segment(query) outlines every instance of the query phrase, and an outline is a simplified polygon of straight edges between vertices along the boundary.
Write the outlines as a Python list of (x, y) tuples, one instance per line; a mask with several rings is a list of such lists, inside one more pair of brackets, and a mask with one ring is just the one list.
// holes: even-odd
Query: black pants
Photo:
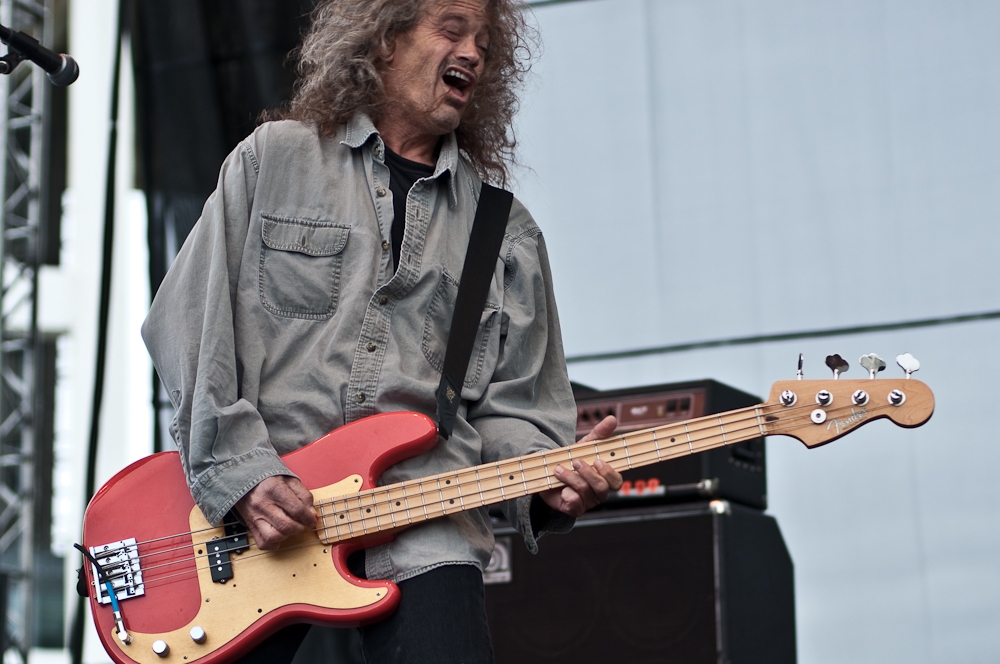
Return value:
[[(400, 583), (401, 601), (396, 613), (385, 620), (359, 629), (364, 653), (367, 664), (492, 664), (494, 660), (485, 609), (484, 590), (480, 571), (472, 565), (446, 565)], [(290, 662), (309, 629), (309, 625), (292, 625), (274, 634), (237, 662), (241, 664), (286, 664)]]

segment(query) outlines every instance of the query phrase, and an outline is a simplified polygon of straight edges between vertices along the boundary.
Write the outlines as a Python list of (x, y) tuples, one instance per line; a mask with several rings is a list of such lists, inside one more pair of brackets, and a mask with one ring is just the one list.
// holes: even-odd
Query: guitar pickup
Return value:
[(218, 583), (225, 583), (233, 578), (231, 554), (241, 554), (249, 545), (245, 527), (240, 524), (226, 525), (226, 537), (209, 541), (205, 545), (207, 551), (212, 581)]

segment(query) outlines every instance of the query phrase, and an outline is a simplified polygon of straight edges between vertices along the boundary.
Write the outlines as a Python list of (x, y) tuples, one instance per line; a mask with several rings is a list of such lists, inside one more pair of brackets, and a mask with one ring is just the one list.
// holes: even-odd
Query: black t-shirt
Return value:
[(413, 184), (419, 179), (432, 176), (434, 172), (434, 167), (406, 159), (386, 148), (385, 163), (390, 173), (390, 190), (393, 196), (394, 217), (391, 229), (391, 241), (394, 267), (398, 268), (405, 226), (405, 215), (407, 195)]

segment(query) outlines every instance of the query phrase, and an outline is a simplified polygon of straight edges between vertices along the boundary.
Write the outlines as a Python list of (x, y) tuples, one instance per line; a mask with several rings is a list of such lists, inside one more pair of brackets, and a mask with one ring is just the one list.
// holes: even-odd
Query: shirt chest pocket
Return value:
[[(443, 371), (444, 359), (460, 281), (444, 271), (425, 318), (421, 347), (425, 358), (437, 373)], [(487, 383), (492, 376), (497, 360), (497, 339), (499, 332), (500, 306), (490, 301), (493, 297), (489, 297), (481, 315), (463, 386), (470, 389), (477, 387), (482, 382)], [(463, 393), (463, 398), (477, 398), (467, 394)], [(479, 390), (472, 390), (478, 394)]]
[(266, 214), (262, 215), (262, 241), (259, 271), (259, 287), (261, 303), (269, 312), (278, 316), (319, 320), (330, 318), (336, 310), (338, 304), (343, 253), (348, 241), (350, 226), (318, 220), (309, 220)]

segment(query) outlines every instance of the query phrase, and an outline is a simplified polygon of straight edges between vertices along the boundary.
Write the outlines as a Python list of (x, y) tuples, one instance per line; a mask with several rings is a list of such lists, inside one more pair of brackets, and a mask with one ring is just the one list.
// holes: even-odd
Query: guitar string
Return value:
[[(428, 512), (432, 512), (434, 517), (442, 515), (448, 510), (444, 503), (449, 499), (442, 497), (440, 499), (429, 502), (424, 501), (420, 506), (426, 508)], [(180, 550), (188, 550), (195, 545), (191, 543), (186, 543), (180, 546), (169, 549), (160, 549), (153, 551), (146, 551), (139, 555), (139, 559), (148, 559), (165, 555), (170, 552)], [(591, 441), (581, 447), (589, 452), (593, 451), (593, 446), (602, 444), (606, 446), (610, 442), (616, 445), (623, 444), (623, 436), (619, 436), (595, 441)], [(144, 571), (183, 564), (193, 559), (191, 558), (181, 558), (154, 565), (147, 565)], [(524, 464), (523, 468), (528, 471), (546, 467), (551, 464), (547, 464), (539, 457), (529, 458), (530, 464)], [(740, 434), (743, 430), (734, 428), (740, 424), (752, 420), (756, 422), (757, 419), (755, 415), (753, 418), (743, 417), (738, 420), (734, 419), (729, 423), (730, 429), (730, 433), (736, 435)], [(337, 499), (329, 501), (320, 501), (316, 506), (320, 508), (321, 514), (321, 518), (332, 515), (325, 513), (324, 507), (333, 505)], [(692, 433), (696, 435), (701, 432), (706, 431), (718, 431), (718, 426), (710, 426), (693, 429)], [(478, 480), (473, 480), (472, 482), (468, 481), (455, 483), (454, 487), (460, 493), (462, 488), (474, 483), (479, 484)], [(411, 481), (407, 484), (413, 485), (417, 485), (428, 482), (431, 478), (422, 478), (418, 480)], [(337, 526), (328, 526), (324, 525), (317, 528), (312, 532), (318, 532), (337, 528)], [(371, 495), (376, 496), (380, 494), (388, 494), (386, 488), (379, 487)], [(362, 517), (361, 521), (363, 530), (367, 531), (367, 526), (364, 525), (366, 521), (377, 517), (370, 517), (366, 518)], [(633, 458), (643, 458), (650, 454), (656, 454), (655, 449), (654, 451), (633, 456)], [(549, 486), (553, 484), (553, 479), (550, 477), (546, 479)], [(748, 429), (755, 430), (759, 428), (756, 423)], [(562, 448), (552, 451), (559, 452), (565, 452), (567, 448)], [(158, 538), (150, 541), (160, 541), (171, 538)], [(348, 497), (351, 499), (359, 499), (358, 495)], [(208, 553), (201, 557), (208, 557), (214, 554)], [(430, 490), (432, 494), (439, 489), (435, 488)], [(362, 532), (358, 537), (363, 536), (366, 532)], [(679, 445), (674, 445), (683, 447), (686, 443)], [(359, 509), (364, 506), (359, 504)], [(543, 463), (535, 463), (540, 460)], [(182, 535), (176, 535), (172, 537), (177, 537)], [(557, 484), (559, 480), (554, 480)], [(365, 495), (361, 493), (361, 498)], [(358, 521), (353, 520), (355, 524)]]
[[(348, 502), (352, 500), (358, 500), (359, 508), (364, 505), (363, 501), (367, 496), (372, 499), (370, 504), (374, 506), (384, 498), (381, 498), (389, 493), (391, 487), (377, 487), (376, 489), (349, 496), (340, 497), (327, 501), (322, 501), (316, 505), (322, 508), (328, 505), (333, 507), (337, 501), (343, 501)], [(433, 477), (429, 478), (421, 478), (417, 480), (412, 480), (401, 484), (393, 485), (392, 489), (406, 489), (403, 485), (416, 486), (431, 482), (437, 482), (441, 479), (438, 477)], [(678, 447), (682, 448), (686, 446), (686, 441), (682, 441), (681, 443), (672, 445), (666, 445), (658, 451), (654, 449), (652, 451), (640, 453), (639, 456), (645, 460), (653, 455), (663, 451), (669, 452), (670, 448), (674, 448)], [(143, 553), (140, 557), (146, 557), (161, 556), (171, 551), (176, 550), (186, 549), (191, 545), (186, 543), (185, 545), (177, 547), (173, 549), (149, 551)], [(612, 438), (596, 441), (592, 441), (582, 446), (585, 449), (597, 447), (601, 444), (606, 444), (624, 437), (620, 435)], [(742, 431), (734, 429), (734, 425), (740, 424), (751, 419), (756, 420), (756, 416), (749, 418), (744, 418), (740, 420), (733, 420), (729, 422), (730, 434), (738, 434)], [(435, 511), (435, 516), (437, 516), (437, 508), (443, 506), (445, 498), (440, 500), (434, 501), (430, 503), (423, 502), (421, 507), (426, 507)], [(647, 445), (652, 441), (648, 440), (641, 441), (636, 434), (632, 434), (634, 440), (630, 442), (634, 445)], [(184, 536), (184, 533), (160, 538), (137, 544), (143, 544)], [(716, 431), (718, 427), (713, 426), (709, 427), (702, 427), (691, 431), (695, 434), (705, 431)], [(779, 428), (775, 427), (776, 422), (769, 422), (768, 425), (772, 433), (779, 434), (783, 432)], [(378, 519), (381, 515), (376, 515), (371, 517), (362, 517), (362, 521), (363, 535), (365, 527), (364, 522), (373, 519)], [(532, 470), (549, 465), (532, 463), (527, 469)], [(316, 530), (328, 530), (337, 528), (337, 526), (325, 526)], [(552, 452), (568, 452), (567, 448), (557, 448)], [(436, 486), (429, 491), (432, 493), (439, 490), (444, 491), (445, 489)], [(468, 481), (464, 482), (465, 485), (474, 483), (479, 484), (480, 480), (476, 479), (471, 482)], [(455, 484), (455, 488), (459, 490), (459, 495), (462, 487), (463, 483)], [(665, 425), (662, 427), (658, 427), (657, 429), (669, 428), (677, 425)], [(457, 474), (463, 472), (469, 474), (469, 469), (462, 471), (455, 471)], [(447, 507), (442, 507), (442, 514), (447, 512)], [(533, 462), (540, 457), (536, 457), (527, 459)], [(567, 461), (572, 458), (572, 454), (567, 454)], [(651, 431), (641, 432), (645, 435), (650, 435)], [(215, 530), (213, 529), (202, 529), (202, 531), (191, 531), (194, 532), (201, 532), (204, 530)], [(178, 561), (172, 561), (168, 564), (176, 564)], [(324, 514), (320, 516), (331, 516), (328, 514)], [(499, 490), (499, 486), (492, 491)], [(352, 535), (344, 539), (351, 539)], [(755, 425), (752, 429), (759, 428)], [(884, 406), (878, 409), (890, 407)], [(753, 407), (748, 410), (756, 410)], [(785, 417), (786, 423), (789, 418)], [(350, 509), (349, 504), (346, 508)], [(708, 419), (717, 419), (711, 417)], [(698, 442), (702, 442), (700, 438)], [(789, 412), (788, 410), (783, 412)]]
[[(475, 468), (467, 468), (436, 475), (407, 481), (383, 487), (377, 487), (358, 494), (352, 494), (317, 503), (318, 506), (333, 504), (336, 500), (347, 499), (355, 499), (370, 492), (377, 493), (387, 493), (391, 490), (408, 488), (434, 481), (447, 475), (473, 472)], [(584, 444), (577, 443), (573, 445), (590, 450), (595, 447), (601, 445), (606, 447), (610, 444), (618, 445), (619, 443), (628, 444), (625, 439), (632, 437), (638, 437), (642, 432), (631, 432), (625, 434), (621, 434), (604, 439), (589, 441)], [(138, 542), (134, 546), (140, 546), (203, 532), (218, 530), (218, 527), (210, 527), (197, 530), (175, 534)], [(731, 427), (750, 421), (756, 423), (751, 427), (747, 427), (748, 430), (757, 429), (757, 416), (755, 413), (748, 417), (731, 421), (723, 426), (730, 426), (730, 434), (739, 434), (742, 430), (736, 430)], [(709, 426), (690, 429), (689, 433), (693, 436), (705, 431), (716, 432), (720, 429), (718, 425), (708, 422)], [(527, 455), (526, 460), (531, 462), (531, 466), (525, 466), (525, 470), (533, 470), (550, 465), (534, 463), (542, 457), (539, 455)], [(187, 544), (175, 548), (159, 550), (142, 555), (160, 555), (175, 550), (187, 548)], [(554, 448), (550, 450), (545, 450), (546, 453), (552, 453), (567, 452), (573, 446), (562, 448)], [(674, 423), (655, 427), (658, 430), (679, 426), (683, 423)], [(498, 467), (512, 460), (506, 460), (484, 465)], [(744, 414), (740, 409), (731, 413)], [(754, 411), (755, 407), (750, 407), (745, 411)], [(709, 419), (717, 419), (717, 416), (708, 416)], [(651, 441), (642, 441), (637, 444), (645, 444)], [(461, 487), (460, 484), (447, 486)], [(477, 479), (470, 483), (478, 483)], [(435, 487), (431, 492), (438, 491)], [(571, 453), (568, 460), (572, 459)], [(685, 447), (686, 443), (680, 446)]]
[[(384, 519), (392, 518), (394, 512), (390, 503), (395, 500), (389, 492), (398, 490), (399, 485), (395, 485), (391, 490), (385, 487), (381, 487), (349, 496), (342, 496), (316, 504), (321, 507), (329, 506), (336, 507), (342, 503), (350, 518), (342, 524), (326, 525), (318, 530), (325, 530), (331, 541), (342, 541), (369, 534), (369, 529), (377, 531), (382, 528), (391, 527), (389, 523), (383, 524)], [(687, 454), (688, 450), (687, 439), (667, 445), (663, 445), (647, 451), (636, 453), (622, 460), (609, 462), (611, 465), (624, 467), (628, 464), (639, 467), (663, 458), (670, 459), (673, 451), (682, 450)], [(460, 482), (453, 488), (439, 487), (440, 478), (451, 476), (449, 472), (447, 475), (426, 478), (412, 482), (417, 485), (424, 483), (433, 485), (430, 490), (422, 489), (414, 496), (399, 496), (404, 499), (415, 497), (421, 498), (429, 493), (450, 491), (455, 493), (457, 499), (462, 500), (461, 489), (463, 485), (480, 484), (478, 480)], [(766, 422), (768, 433), (777, 435), (800, 428), (791, 418), (786, 417), (776, 422)], [(449, 509), (444, 503), (453, 504), (455, 499), (443, 497), (439, 499), (426, 504), (427, 511), (434, 513), (427, 518), (434, 518), (448, 513)], [(645, 439), (629, 441), (633, 447), (652, 444), (657, 445), (658, 441), (647, 432), (643, 432)], [(552, 475), (541, 478), (526, 481), (523, 477), (514, 483), (529, 481), (535, 486), (547, 482), (552, 487)], [(402, 511), (411, 515), (416, 508), (419, 522), (425, 520), (418, 512), (426, 506), (422, 503), (415, 508), (407, 507)], [(759, 427), (755, 426), (738, 429), (729, 428), (729, 434), (739, 434), (748, 430), (754, 430)], [(376, 509), (376, 513), (370, 516), (366, 516), (357, 511), (366, 507)], [(535, 464), (529, 469), (546, 468), (553, 463), (560, 463), (554, 459), (549, 463)], [(889, 404), (868, 409), (870, 413), (892, 408)], [(500, 485), (485, 491), (478, 491), (480, 495), (489, 492), (501, 491)], [(389, 507), (388, 513), (378, 513), (378, 507)], [(566, 453), (567, 447), (552, 451)], [(348, 529), (347, 537), (343, 536), (341, 529)], [(323, 513), (323, 517), (337, 514), (336, 508), (332, 514)], [(456, 471), (456, 475), (463, 473), (469, 474), (468, 471)], [(741, 423), (735, 420), (727, 424), (732, 425)], [(500, 501), (486, 501), (486, 505), (492, 502), (502, 502), (502, 497)], [(336, 535), (330, 537), (330, 531), (335, 531)], [(786, 426), (775, 426), (783, 421)], [(582, 447), (586, 449), (593, 447), (589, 444)], [(691, 442), (701, 442), (706, 439), (699, 439)], [(712, 449), (723, 445), (719, 445), (703, 450)], [(562, 484), (557, 479), (556, 484)], [(714, 434), (714, 438), (721, 434)], [(535, 461), (529, 457), (528, 461)], [(537, 490), (544, 490), (539, 486)], [(802, 419), (796, 416), (795, 420)], [(571, 455), (567, 458), (572, 459)]]
[[(760, 428), (757, 424), (751, 427), (745, 427), (739, 430), (733, 427), (751, 420), (757, 422), (761, 407), (751, 407), (741, 411), (734, 411), (740, 415), (753, 413), (753, 417), (742, 417), (738, 419), (734, 419), (728, 423), (723, 422), (721, 427), (714, 426), (696, 428), (692, 430), (692, 434), (701, 433), (707, 431), (724, 431), (728, 424), (730, 435), (739, 435), (745, 430), (751, 430)], [(331, 526), (323, 525), (312, 532), (336, 530), (338, 535), (330, 541), (344, 541), (366, 535), (368, 530), (368, 522), (373, 521), (375, 529), (383, 529), (390, 524), (381, 524), (379, 520), (385, 518), (386, 514), (377, 514), (369, 517), (361, 516), (360, 522), (361, 532), (355, 536), (353, 527), (346, 538), (341, 535), (338, 525)], [(327, 501), (322, 501), (316, 505), (322, 509), (327, 505), (332, 506), (339, 501), (348, 502), (352, 500), (358, 500), (358, 510), (365, 506), (364, 499), (367, 497), (371, 499), (370, 505), (376, 507), (382, 496), (390, 493), (389, 487), (379, 487), (375, 489), (351, 496), (340, 497)], [(654, 456), (661, 457), (664, 450), (668, 452), (672, 448), (683, 448), (687, 446), (686, 440), (679, 443), (665, 445), (661, 448), (635, 454), (621, 461), (608, 462), (612, 464), (631, 465), (630, 460), (635, 459), (640, 465), (645, 465), (642, 461), (651, 460)], [(427, 519), (447, 514), (448, 508), (444, 502), (449, 500), (452, 505), (454, 500), (443, 498), (439, 500), (421, 503), (421, 508), (426, 508), (426, 511), (432, 511), (434, 515), (428, 514)], [(623, 448), (627, 444), (624, 439), (631, 435), (625, 434), (606, 439), (591, 441), (581, 446), (582, 449), (594, 448), (610, 442), (619, 442), (615, 439), (621, 440)], [(150, 551), (143, 552), (139, 557), (148, 559), (157, 556), (161, 556), (171, 551), (188, 549), (196, 545), (191, 543), (173, 549)], [(641, 436), (649, 436), (653, 430), (647, 430), (642, 432), (635, 432), (630, 436), (634, 439), (630, 441), (633, 446), (642, 445), (647, 445), (651, 442), (656, 443), (655, 437), (651, 440), (637, 440)], [(787, 425), (792, 418), (786, 417), (776, 422), (766, 422), (767, 427), (772, 434), (781, 434), (786, 427), (780, 427), (774, 426), (783, 420)], [(171, 561), (159, 565), (149, 566), (145, 570), (156, 569), (162, 567), (174, 566), (197, 558), (193, 557)], [(432, 481), (436, 483), (440, 480), (432, 477), (409, 481), (403, 484), (418, 485)], [(461, 493), (462, 485), (480, 484), (480, 480), (476, 480), (460, 482), (453, 487)], [(533, 485), (543, 481), (551, 486), (553, 482), (552, 476), (539, 480), (532, 480)], [(525, 467), (528, 471), (549, 465), (544, 463), (540, 464), (534, 464)], [(180, 534), (146, 541), (151, 543), (184, 535)], [(779, 412), (787, 413), (807, 408), (805, 407), (793, 407)], [(670, 425), (664, 425), (654, 429), (659, 430), (679, 426), (680, 422)], [(567, 448), (558, 448), (552, 452), (568, 452)], [(350, 525), (359, 525), (359, 521), (352, 517)], [(444, 492), (442, 488), (436, 487), (431, 489), (430, 493), (437, 491)], [(880, 410), (892, 407), (885, 405), (874, 408)], [(715, 417), (709, 416), (707, 420), (719, 419), (719, 415)], [(469, 469), (455, 472), (469, 474)], [(533, 462), (541, 457), (529, 458), (528, 461)], [(843, 406), (830, 410), (844, 410)], [(402, 488), (401, 485), (393, 485), (393, 488)], [(567, 460), (572, 459), (572, 454), (568, 454)], [(323, 512), (321, 516), (332, 516)], [(698, 443), (705, 439), (699, 437)], [(491, 491), (499, 490), (499, 486)], [(207, 554), (203, 557), (207, 557), (213, 554)], [(715, 437), (721, 433), (714, 433)], [(202, 529), (206, 531), (215, 529)], [(797, 424), (792, 428), (798, 428)], [(156, 580), (151, 578), (150, 582)], [(759, 406), (766, 406), (765, 403)], [(411, 508), (404, 511), (411, 511)], [(561, 482), (555, 480), (557, 484)], [(347, 509), (351, 509), (348, 504)], [(812, 408), (811, 404), (808, 408)]]
[[(194, 562), (196, 566), (193, 570), (191, 569), (166, 575), (157, 576), (156, 578), (148, 579), (144, 578), (144, 585), (153, 586), (167, 582), (169, 579), (181, 576), (195, 574), (200, 571), (210, 569), (211, 565), (204, 567), (198, 567), (196, 561), (199, 558), (208, 556), (194, 556), (189, 558), (172, 562), (166, 565), (154, 566), (148, 569), (153, 569), (160, 567), (179, 564), (182, 562)], [(240, 561), (250, 560), (262, 556), (278, 552), (274, 551), (264, 551), (258, 550), (258, 552), (238, 559)], [(297, 545), (283, 547), (280, 551), (282, 552), (309, 546), (317, 546), (316, 542), (305, 542)], [(887, 404), (875, 407), (869, 410), (879, 411), (891, 408), (893, 407)], [(364, 533), (359, 535), (350, 537), (340, 542), (363, 537)], [(675, 443), (665, 448), (682, 446), (686, 443)], [(655, 453), (653, 452), (644, 452), (637, 456), (643, 457)], [(752, 418), (744, 418), (735, 422), (739, 423), (745, 422)], [(608, 441), (613, 439), (603, 439), (599, 441), (591, 441), (595, 443)], [(321, 530), (327, 530), (330, 528), (319, 528), (311, 532), (317, 532)], [(781, 427), (788, 430), (798, 428), (798, 424), (791, 428), (785, 427)], [(780, 430), (772, 431), (773, 435), (780, 435)], [(362, 521), (366, 521), (377, 517), (372, 517), (364, 518), (363, 516)], [(323, 546), (331, 547), (333, 544), (327, 544), (319, 543)], [(783, 418), (786, 423), (793, 418)], [(442, 508), (443, 510), (441, 515), (444, 515), (446, 508)], [(439, 501), (437, 504), (443, 505), (443, 501)], [(771, 426), (772, 430), (780, 428)], [(842, 410), (846, 407), (839, 407), (838, 410)], [(772, 425), (778, 422), (769, 422)], [(236, 560), (231, 560), (231, 562), (236, 562)], [(196, 546), (193, 544), (188, 547)], [(616, 438), (622, 437), (618, 435)], [(253, 536), (251, 534), (248, 539)], [(785, 412), (790, 412), (787, 409)], [(702, 431), (706, 430), (703, 427)], [(793, 419), (799, 419), (798, 417)]]

